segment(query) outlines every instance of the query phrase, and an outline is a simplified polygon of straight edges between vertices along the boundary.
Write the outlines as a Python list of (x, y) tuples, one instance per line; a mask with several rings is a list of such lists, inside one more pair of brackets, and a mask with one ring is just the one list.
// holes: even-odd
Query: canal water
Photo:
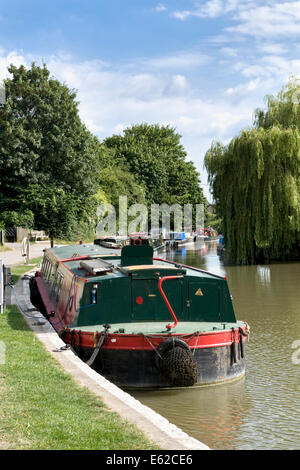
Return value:
[(246, 359), (246, 376), (235, 383), (176, 390), (133, 392), (136, 398), (165, 417), (184, 431), (206, 444), (213, 449), (234, 449), (238, 450), (251, 449), (300, 449), (300, 263), (292, 263), (249, 266), (224, 266), (217, 255), (217, 242), (208, 242), (204, 245), (196, 244), (159, 256), (189, 265), (198, 267), (227, 277), (237, 319), (246, 321), (251, 327)]

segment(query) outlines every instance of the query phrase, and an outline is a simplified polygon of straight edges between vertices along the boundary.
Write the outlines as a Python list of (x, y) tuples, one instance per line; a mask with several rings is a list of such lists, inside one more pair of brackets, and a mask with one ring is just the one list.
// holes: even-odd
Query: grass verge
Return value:
[[(55, 239), (54, 241), (54, 245), (79, 245), (79, 239), (73, 240), (59, 239)], [(95, 236), (94, 238), (84, 239), (81, 240), (82, 244), (93, 244), (94, 239), (97, 238), (95, 234)]]
[(155, 449), (159, 447), (152, 443), (135, 427), (107, 408), (100, 399), (92, 394), (85, 388), (79, 386), (70, 375), (66, 373), (45, 349), (27, 325), (15, 305), (7, 306), (4, 314), (0, 316), (0, 339), (6, 347), (5, 360), (0, 361), (0, 398), (1, 402), (0, 425), (0, 449), (34, 449), (67, 450), (82, 449), (119, 450), (146, 449)]
[(29, 261), (29, 265), (23, 264), (22, 264), (11, 266), (12, 280), (14, 284), (17, 282), (20, 277), (31, 269), (33, 269), (39, 265), (42, 259), (42, 257), (36, 257), (38, 258), (34, 258)]

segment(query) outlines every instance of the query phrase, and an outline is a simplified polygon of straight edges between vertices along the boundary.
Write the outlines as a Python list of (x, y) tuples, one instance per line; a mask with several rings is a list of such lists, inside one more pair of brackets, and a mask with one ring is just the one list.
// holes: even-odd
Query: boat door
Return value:
[[(172, 317), (158, 289), (158, 278), (154, 279), (132, 279), (132, 321), (144, 321), (148, 322), (155, 321), (171, 321)], [(179, 278), (167, 281), (163, 284), (163, 289), (178, 320), (183, 318), (183, 284), (182, 279)]]
[(189, 282), (189, 320), (192, 321), (217, 322), (221, 321), (220, 304), (220, 290), (219, 283), (215, 281), (211, 280), (203, 281), (204, 280), (198, 281), (197, 280)]

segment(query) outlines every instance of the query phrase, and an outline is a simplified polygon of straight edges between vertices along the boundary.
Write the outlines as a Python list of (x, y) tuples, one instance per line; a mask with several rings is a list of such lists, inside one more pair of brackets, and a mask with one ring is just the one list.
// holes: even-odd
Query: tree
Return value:
[[(46, 208), (54, 213), (58, 205), (54, 201), (59, 201), (62, 205), (60, 210), (60, 234), (63, 226), (67, 231), (68, 224), (75, 214), (79, 214), (83, 205), (98, 189), (98, 176), (103, 148), (99, 142), (85, 127), (80, 120), (75, 92), (51, 77), (45, 65), (40, 68), (33, 63), (28, 71), (24, 66), (16, 67), (12, 65), (8, 69), (12, 77), (5, 80), (6, 96), (6, 103), (0, 107), (0, 214), (4, 212), (22, 212), (25, 207), (34, 211), (34, 225), (52, 233), (54, 229), (49, 212), (48, 217), (40, 210)], [(28, 196), (36, 195), (38, 204), (31, 198), (32, 207), (27, 205), (24, 195)], [(45, 196), (45, 207), (42, 206), (41, 195)], [(63, 211), (67, 208), (72, 208), (71, 212)], [(66, 220), (62, 223), (64, 212)]]
[(170, 204), (177, 202), (180, 204), (187, 203), (200, 203), (204, 201), (202, 190), (200, 186), (199, 176), (192, 162), (186, 162), (186, 153), (180, 141), (181, 137), (174, 129), (168, 126), (164, 126), (144, 124), (139, 124), (126, 129), (123, 136), (119, 136), (115, 135), (109, 138), (105, 139), (104, 144), (115, 152), (115, 160), (124, 166), (134, 175), (136, 180), (139, 185), (145, 185), (147, 202), (159, 204), (163, 202)]
[(83, 232), (89, 234), (97, 219), (96, 211), (99, 200), (105, 200), (117, 206), (119, 195), (128, 195), (128, 204), (139, 203), (200, 203), (204, 201), (198, 174), (193, 164), (186, 161), (186, 153), (180, 142), (181, 136), (168, 126), (142, 124), (126, 129), (123, 136), (112, 136), (102, 143), (86, 129), (79, 116), (75, 91), (51, 77), (46, 65), (39, 67), (33, 63), (31, 68), (10, 66), (8, 70), (12, 76), (5, 81), (6, 103), (0, 106), (0, 223), (18, 224), (46, 231), (52, 237), (65, 237)]
[(274, 259), (290, 259), (299, 256), (300, 252), (300, 106), (292, 98), (300, 92), (300, 86), (290, 81), (281, 91), (276, 98), (268, 97), (267, 110), (256, 110), (254, 127), (248, 130), (244, 130), (226, 146), (214, 142), (204, 158), (217, 208), (217, 215), (223, 217), (223, 223), (225, 242), (232, 261), (241, 264), (245, 264)]
[(0, 227), (1, 225), (3, 230), (5, 227), (20, 226), (28, 229), (32, 229), (34, 226), (34, 215), (33, 213), (30, 209), (24, 208), (22, 210), (16, 211), (5, 211), (1, 213), (1, 220)]
[(23, 191), (22, 202), (23, 209), (27, 206), (31, 208), (35, 215), (35, 228), (39, 230), (46, 230), (46, 231), (51, 239), (63, 237), (70, 234), (70, 230), (75, 226), (79, 216), (79, 204), (74, 195), (73, 197), (55, 184), (51, 184), (43, 185), (31, 185)]
[(106, 195), (109, 203), (117, 207), (119, 203), (119, 196), (127, 196), (128, 206), (136, 203), (141, 204), (145, 204), (145, 191), (144, 187), (136, 182), (134, 175), (125, 169), (114, 166), (112, 167), (104, 168), (100, 173), (99, 180), (99, 184)]

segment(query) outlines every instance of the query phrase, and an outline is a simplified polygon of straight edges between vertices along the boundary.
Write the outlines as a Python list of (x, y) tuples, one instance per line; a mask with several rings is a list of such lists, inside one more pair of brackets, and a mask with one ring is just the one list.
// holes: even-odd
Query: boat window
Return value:
[(47, 279), (50, 283), (52, 279), (52, 277), (53, 265), (51, 263), (47, 271)]
[(44, 257), (42, 265), (42, 273), (44, 278), (45, 276), (47, 265), (47, 261), (48, 261), (46, 257)]
[(53, 296), (54, 294), (56, 283), (57, 269), (57, 265), (51, 265), (51, 267), (49, 275), (49, 281), (51, 288), (50, 295)]
[(47, 257), (44, 257), (42, 263), (42, 269), (41, 270), (44, 276), (45, 271), (46, 259), (46, 258)]
[(57, 299), (58, 301), (61, 293), (61, 291), (62, 287), (64, 278), (64, 275), (60, 273), (58, 273), (58, 277), (59, 275), (57, 282), (57, 291), (56, 296), (57, 294)]
[(49, 259), (46, 260), (45, 275), (45, 276), (48, 281), (50, 274), (52, 265), (51, 264)]
[(49, 261), (51, 260), (48, 260), (48, 264), (46, 274), (48, 282), (49, 281), (51, 277), (52, 267), (53, 267), (51, 262)]
[(64, 277), (63, 274), (58, 271), (57, 271), (53, 282), (51, 291), (51, 295), (57, 302), (59, 299)]
[(43, 261), (42, 270), (43, 277), (46, 281), (48, 278), (51, 265), (50, 261), (46, 256)]

